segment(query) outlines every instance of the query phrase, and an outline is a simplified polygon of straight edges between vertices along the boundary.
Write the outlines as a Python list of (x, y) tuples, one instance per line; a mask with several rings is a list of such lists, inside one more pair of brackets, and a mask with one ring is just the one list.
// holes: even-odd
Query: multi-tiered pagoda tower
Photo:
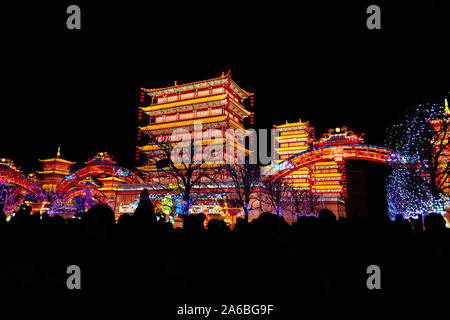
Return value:
[[(278, 132), (275, 136), (279, 145), (275, 149), (278, 154), (279, 160), (281, 162), (301, 152), (307, 151), (309, 149), (310, 137), (310, 127), (309, 122), (304, 122), (300, 121), (293, 123), (288, 123), (280, 125), (274, 125), (274, 129)], [(286, 179), (292, 186), (296, 188), (309, 190), (311, 188), (309, 176), (310, 170), (307, 166), (297, 170), (286, 177)]]
[[(146, 184), (119, 186), (117, 194), (117, 215), (132, 212), (141, 192), (144, 188), (148, 189), (151, 198), (157, 208), (161, 207), (161, 203), (171, 195), (175, 196), (173, 190), (177, 188), (176, 178), (157, 169), (168, 155), (157, 143), (164, 141), (169, 148), (179, 143), (180, 134), (173, 134), (182, 130), (193, 139), (196, 146), (200, 143), (203, 149), (213, 149), (221, 151), (222, 156), (220, 161), (216, 158), (211, 162), (209, 156), (203, 151), (203, 160), (207, 162), (200, 165), (203, 171), (213, 170), (217, 179), (224, 181), (227, 173), (222, 169), (224, 162), (229, 163), (233, 161), (242, 160), (242, 155), (249, 156), (249, 151), (245, 148), (244, 137), (249, 133), (244, 126), (244, 120), (253, 114), (244, 107), (244, 101), (254, 95), (242, 89), (232, 80), (230, 75), (222, 73), (221, 77), (183, 84), (175, 82), (173, 86), (163, 88), (149, 89), (142, 88), (141, 102), (144, 102), (143, 96), (147, 95), (149, 103), (141, 107), (139, 112), (148, 114), (149, 124), (139, 128), (138, 141), (143, 133), (153, 137), (146, 145), (138, 147), (138, 151), (147, 154), (147, 162), (137, 169), (146, 177)], [(224, 219), (223, 213), (228, 211), (228, 205), (226, 200), (226, 182), (224, 187), (216, 190), (209, 188), (196, 190), (199, 194), (208, 193), (213, 196), (204, 198), (200, 197), (198, 202), (190, 207), (190, 213), (204, 213), (210, 218), (217, 218)], [(183, 171), (183, 165), (179, 166)]]
[(61, 158), (60, 153), (60, 147), (58, 149), (56, 157), (48, 159), (38, 160), (43, 163), (43, 170), (36, 172), (42, 177), (40, 181), (44, 190), (51, 191), (55, 191), (59, 183), (63, 180), (65, 176), (70, 174), (70, 167), (76, 162), (69, 161)]
[[(203, 146), (216, 144), (215, 148), (221, 148), (223, 153), (223, 160), (232, 157), (237, 158), (238, 152), (227, 153), (227, 142), (232, 143), (233, 149), (249, 154), (243, 143), (242, 134), (246, 134), (243, 120), (253, 114), (243, 106), (243, 101), (253, 95), (242, 89), (232, 80), (230, 75), (222, 73), (221, 77), (183, 84), (175, 84), (169, 87), (156, 89), (143, 89), (141, 90), (151, 98), (151, 104), (140, 109), (150, 117), (149, 125), (139, 128), (143, 133), (150, 134), (157, 139), (169, 138), (171, 143), (175, 143), (179, 137), (172, 135), (177, 128), (185, 130), (194, 136), (195, 125), (201, 124), (201, 132), (195, 131), (195, 139), (200, 139)], [(138, 148), (143, 152), (147, 154), (149, 158), (147, 164), (137, 169), (148, 176), (147, 181), (151, 182), (155, 180), (155, 176), (157, 172), (156, 162), (165, 156), (157, 145), (150, 140), (148, 144)], [(218, 130), (223, 138), (219, 140), (210, 136), (211, 132), (210, 128)], [(233, 136), (226, 130), (233, 129)]]

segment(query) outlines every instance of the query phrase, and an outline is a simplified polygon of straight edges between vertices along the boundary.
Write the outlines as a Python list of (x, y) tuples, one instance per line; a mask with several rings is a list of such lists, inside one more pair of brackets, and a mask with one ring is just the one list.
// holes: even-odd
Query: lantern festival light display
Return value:
[[(445, 132), (444, 136), (439, 136), (439, 131), (442, 125), (448, 126), (449, 117), (448, 103), (446, 99), (444, 104), (426, 104), (417, 106), (407, 112), (402, 122), (391, 127), (388, 131), (386, 142), (395, 152), (389, 157), (388, 162), (392, 167), (392, 171), (388, 177), (386, 183), (387, 196), (389, 215), (391, 219), (400, 214), (407, 218), (416, 218), (420, 215), (425, 215), (431, 212), (445, 213), (445, 203), (448, 198), (448, 191), (438, 190), (433, 190), (433, 186), (440, 177), (440, 173), (434, 171), (440, 168), (433, 166), (432, 160), (437, 158), (440, 163), (446, 167), (449, 160), (447, 146), (449, 132)], [(444, 177), (446, 183), (448, 186), (448, 177)], [(434, 182), (430, 177), (436, 175)], [(443, 150), (436, 149), (443, 146)]]

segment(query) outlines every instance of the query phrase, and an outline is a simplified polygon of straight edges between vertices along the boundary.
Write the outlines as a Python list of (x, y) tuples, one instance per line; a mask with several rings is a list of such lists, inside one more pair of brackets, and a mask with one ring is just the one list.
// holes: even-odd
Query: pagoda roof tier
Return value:
[(150, 115), (154, 115), (167, 113), (169, 109), (173, 112), (188, 110), (194, 108), (210, 107), (212, 106), (229, 104), (230, 107), (236, 112), (243, 117), (251, 116), (251, 112), (247, 110), (239, 103), (235, 101), (231, 98), (227, 98), (228, 94), (219, 94), (210, 96), (197, 98), (165, 103), (155, 104), (145, 107), (141, 107), (141, 110), (145, 112)]
[(72, 165), (76, 163), (77, 162), (74, 162), (62, 159), (63, 158), (56, 157), (55, 158), (47, 159), (42, 159), (44, 160), (39, 159), (39, 161), (44, 163), (47, 162), (58, 162)]
[(120, 178), (116, 177), (107, 177), (101, 178), (101, 177), (97, 179), (103, 182), (104, 181), (117, 181), (123, 183), (127, 182), (126, 181)]
[(37, 171), (38, 174), (44, 175), (49, 174), (66, 175), (70, 174), (70, 171), (53, 170), (46, 170), (44, 171)]
[[(291, 142), (288, 140), (303, 141), (307, 141), (309, 136), (308, 134), (291, 134), (293, 135), (288, 135), (278, 136), (274, 137), (278, 140), (284, 140), (279, 142)], [(299, 140), (294, 140), (297, 139)]]
[[(226, 141), (225, 137), (221, 139), (202, 139), (202, 146), (209, 145), (217, 145), (224, 144)], [(159, 149), (159, 146), (155, 144), (150, 144), (145, 146), (137, 147), (142, 151), (150, 151)], [(183, 142), (181, 141), (177, 141), (170, 144), (173, 146), (183, 144)], [(190, 142), (186, 142), (186, 144), (190, 144)], [(211, 143), (215, 142), (214, 143), (214, 144)]]
[(202, 88), (230, 84), (230, 88), (240, 95), (244, 100), (254, 94), (241, 89), (228, 75), (222, 74), (220, 77), (199, 81), (182, 84), (177, 84), (176, 82), (173, 86), (162, 88), (155, 88), (151, 89), (141, 88), (144, 92), (153, 97), (156, 97), (168, 94), (171, 94), (183, 91), (189, 91)]
[[(201, 164), (200, 168), (202, 169), (206, 169), (202, 172), (207, 172), (207, 169), (214, 169), (219, 169), (223, 167), (225, 163), (224, 161), (220, 161), (222, 162), (205, 163)], [(157, 169), (155, 165), (144, 165), (146, 166), (138, 167), (137, 169), (142, 172), (150, 172), (148, 173), (155, 172), (162, 172), (169, 171), (172, 169), (165, 169), (167, 170), (161, 169), (162, 170)], [(181, 170), (185, 170), (187, 165), (188, 164), (179, 163), (181, 164), (174, 164), (174, 167)]]
[(197, 122), (201, 124), (203, 128), (220, 127), (227, 127), (230, 125), (245, 132), (247, 132), (242, 125), (228, 117), (227, 114), (223, 116), (214, 117), (210, 117), (199, 119), (195, 119), (156, 124), (152, 124), (144, 127), (138, 127), (144, 132), (150, 132), (154, 133), (161, 132), (167, 132), (167, 129), (171, 130), (177, 128), (183, 128), (187, 129), (194, 128), (194, 124)]
[[(244, 108), (241, 104), (237, 102), (233, 99), (229, 99), (227, 100), (231, 102), (230, 107), (234, 110), (237, 108), (237, 110), (243, 113), (244, 113), (245, 116), (249, 116), (253, 113)], [(233, 108), (234, 105), (236, 108)]]
[(144, 165), (146, 166), (137, 167), (137, 170), (143, 172), (156, 172), (158, 170), (155, 165)]
[[(148, 144), (150, 145), (142, 146), (138, 147), (139, 150), (146, 153), (156, 152), (161, 151), (161, 153), (165, 153), (164, 152), (158, 145), (154, 144)], [(226, 138), (222, 138), (224, 139), (216, 139), (216, 141), (212, 140), (202, 140), (202, 145), (205, 146), (222, 146), (226, 145)], [(235, 141), (233, 143), (233, 147), (238, 149), (243, 150), (247, 153), (245, 154), (250, 154), (250, 151), (247, 149), (241, 144)], [(183, 144), (183, 142), (176, 142), (171, 144), (173, 145), (173, 146)], [(186, 142), (186, 144), (191, 144), (188, 142)]]
[(305, 127), (309, 126), (309, 122), (302, 122), (300, 118), (299, 121), (294, 123), (288, 123), (288, 121), (285, 122), (287, 123), (280, 125), (274, 125), (273, 127), (277, 129), (286, 130), (291, 130), (295, 127)]
[(284, 147), (276, 148), (277, 151), (296, 151), (300, 152), (304, 151), (308, 149), (308, 146), (293, 146), (291, 147)]

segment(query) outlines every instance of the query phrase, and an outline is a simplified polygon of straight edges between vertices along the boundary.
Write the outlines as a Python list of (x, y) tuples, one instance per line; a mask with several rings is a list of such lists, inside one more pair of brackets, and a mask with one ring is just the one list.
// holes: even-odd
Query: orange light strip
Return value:
[(338, 173), (326, 173), (312, 174), (316, 177), (341, 177), (341, 173), (337, 172)]
[(316, 163), (315, 165), (316, 167), (325, 166), (337, 166), (337, 163), (334, 161), (326, 161), (328, 162), (324, 162)]
[(117, 189), (117, 187), (113, 188), (109, 187), (110, 188), (100, 188), (97, 190), (104, 191), (116, 191)]
[(117, 177), (107, 177), (103, 178), (97, 178), (101, 181), (115, 181), (124, 182), (126, 181), (122, 179)]
[(179, 127), (194, 125), (195, 122), (198, 122), (200, 124), (207, 123), (211, 123), (224, 121), (228, 120), (226, 115), (224, 116), (216, 117), (212, 117), (201, 119), (195, 119), (182, 121), (167, 123), (149, 125), (144, 127), (138, 127), (143, 131), (148, 131), (161, 129)]
[(291, 151), (298, 150), (298, 153), (309, 149), (308, 148), (307, 146), (295, 146), (293, 147), (282, 147), (275, 149), (278, 151)]
[(75, 162), (73, 162), (59, 158), (53, 158), (51, 159), (45, 159), (43, 160), (39, 159), (40, 162), (52, 162), (54, 161), (64, 163), (71, 164), (75, 164)]
[(214, 101), (218, 101), (226, 99), (227, 95), (228, 94), (220, 94), (218, 95), (209, 96), (198, 98), (190, 99), (179, 101), (160, 104), (148, 106), (149, 107), (144, 107), (140, 108), (145, 112), (149, 111), (153, 111), (170, 108), (180, 106), (195, 104)]
[(334, 189), (332, 190), (337, 189), (335, 190), (340, 189), (341, 189), (341, 185), (313, 185), (313, 188), (318, 189), (324, 190), (325, 189)]
[(66, 175), (70, 174), (70, 171), (60, 171), (56, 170), (52, 171), (53, 170), (49, 170), (45, 171), (39, 171), (36, 173), (41, 174), (59, 174)]
[(286, 139), (303, 138), (307, 138), (308, 136), (308, 134), (295, 134), (291, 135), (281, 135), (276, 137), (277, 139), (282, 140)]

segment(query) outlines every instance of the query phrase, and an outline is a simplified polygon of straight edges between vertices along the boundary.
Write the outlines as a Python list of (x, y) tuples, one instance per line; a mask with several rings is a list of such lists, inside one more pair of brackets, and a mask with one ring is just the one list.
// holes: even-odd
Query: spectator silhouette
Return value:
[(446, 230), (445, 221), (445, 220), (441, 214), (435, 213), (429, 213), (424, 219), (424, 223), (425, 231), (433, 233), (441, 233), (445, 231)]
[(200, 232), (204, 230), (204, 226), (203, 224), (204, 218), (201, 216), (191, 215), (187, 215), (183, 217), (183, 229), (187, 232)]
[[(292, 226), (278, 216), (266, 211), (250, 222), (238, 217), (233, 233), (223, 220), (210, 219), (208, 229), (204, 230), (205, 214), (184, 216), (183, 230), (173, 230), (172, 224), (161, 219), (156, 223), (155, 211), (147, 190), (143, 190), (139, 204), (134, 214), (121, 215), (116, 226), (112, 209), (106, 205), (94, 205), (79, 219), (68, 220), (58, 215), (42, 214), (42, 219), (27, 206), (21, 206), (16, 214), (15, 223), (5, 223), (5, 216), (0, 207), (0, 242), (9, 244), (3, 247), (2, 258), (8, 263), (18, 257), (43, 257), (42, 262), (37, 259), (38, 276), (47, 275), (32, 284), (37, 290), (61, 290), (66, 293), (66, 260), (81, 264), (85, 292), (91, 295), (93, 283), (96, 288), (95, 294), (109, 293), (138, 292), (140, 288), (149, 288), (161, 296), (161, 289), (170, 291), (180, 286), (194, 290), (198, 289), (215, 295), (233, 288), (233, 295), (256, 295), (276, 297), (296, 291), (295, 299), (305, 296), (347, 296), (368, 293), (364, 282), (367, 276), (364, 272), (369, 264), (380, 263), (386, 271), (383, 280), (383, 294), (395, 285), (402, 288), (414, 278), (414, 284), (431, 292), (437, 286), (445, 288), (445, 277), (448, 272), (449, 242), (445, 221), (441, 215), (432, 213), (424, 218), (425, 232), (411, 229), (411, 223), (400, 216), (388, 222), (388, 228), (371, 225), (368, 218), (355, 215), (348, 219), (337, 219), (333, 211), (322, 209), (317, 216), (300, 216)], [(0, 266), (0, 289), (3, 280), (11, 276)], [(53, 261), (47, 263), (47, 257), (59, 261), (53, 269)], [(53, 276), (56, 269), (64, 275), (60, 278)]]
[(13, 222), (19, 224), (32, 224), (32, 220), (31, 213), (32, 209), (30, 206), (26, 205), (21, 205), (18, 209), (14, 216)]
[(328, 209), (321, 209), (319, 212), (318, 217), (319, 223), (323, 225), (331, 225), (335, 223), (336, 221), (336, 217), (332, 211)]
[(127, 214), (123, 214), (119, 216), (118, 221), (117, 220), (118, 225), (123, 226), (128, 226), (132, 225), (133, 221), (133, 217), (131, 215)]
[(84, 220), (89, 224), (94, 224), (111, 225), (115, 223), (115, 220), (114, 213), (110, 207), (108, 205), (104, 204), (98, 204), (93, 206), (86, 212), (84, 216)]
[(239, 217), (239, 218), (236, 219), (236, 222), (233, 231), (236, 232), (245, 232), (248, 225), (248, 220), (247, 220), (244, 218)]
[(141, 192), (140, 196), (140, 200), (138, 205), (134, 213), (134, 217), (136, 218), (138, 225), (139, 223), (148, 224), (152, 224), (156, 223), (156, 218), (154, 210), (154, 206), (149, 197), (149, 194), (147, 189), (145, 189)]
[(229, 228), (227, 224), (222, 220), (215, 219), (211, 219), (208, 223), (208, 232), (216, 233), (220, 232), (224, 232), (229, 231)]
[(50, 216), (48, 212), (44, 212), (42, 215), (42, 216), (41, 220), (43, 224), (45, 224), (49, 223)]
[(63, 225), (65, 223), (65, 219), (61, 216), (57, 214), (53, 214), (49, 219), (49, 223), (53, 225)]

